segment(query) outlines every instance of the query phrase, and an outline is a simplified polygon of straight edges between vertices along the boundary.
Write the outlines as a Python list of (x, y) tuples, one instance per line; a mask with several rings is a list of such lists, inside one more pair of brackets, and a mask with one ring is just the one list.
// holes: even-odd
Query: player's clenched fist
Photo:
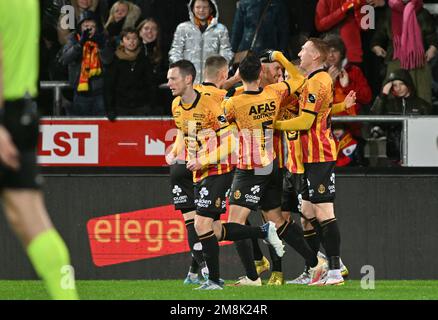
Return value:
[(265, 50), (260, 54), (259, 58), (261, 63), (271, 63), (276, 60), (274, 60), (274, 50), (273, 50), (267, 49), (269, 50)]

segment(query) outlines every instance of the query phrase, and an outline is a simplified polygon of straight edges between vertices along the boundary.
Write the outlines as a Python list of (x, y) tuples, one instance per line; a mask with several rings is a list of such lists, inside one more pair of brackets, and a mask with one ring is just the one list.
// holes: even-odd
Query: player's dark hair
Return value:
[(252, 82), (258, 80), (260, 74), (261, 68), (261, 63), (257, 55), (252, 54), (248, 54), (245, 58), (240, 64), (239, 69), (240, 75), (243, 81), (248, 82)]
[(195, 67), (192, 62), (191, 62), (187, 60), (180, 60), (176, 62), (171, 64), (170, 63), (169, 69), (176, 68), (178, 68), (179, 69), (182, 76), (184, 77), (189, 75), (192, 76), (192, 84), (195, 80), (196, 76), (196, 71)]
[(308, 41), (312, 42), (317, 51), (320, 53), (322, 63), (323, 62), (325, 62), (327, 58), (329, 51), (329, 47), (326, 41), (323, 40), (319, 38), (309, 38)]

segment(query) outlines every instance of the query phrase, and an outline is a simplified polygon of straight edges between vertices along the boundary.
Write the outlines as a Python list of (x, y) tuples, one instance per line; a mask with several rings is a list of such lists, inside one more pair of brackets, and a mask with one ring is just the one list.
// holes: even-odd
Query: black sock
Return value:
[(322, 233), (322, 231), (321, 226), (316, 217), (309, 220), (309, 221), (315, 230), (318, 235), (320, 236)]
[(287, 221), (277, 230), (278, 236), (282, 239), (299, 253), (305, 260), (307, 266), (313, 267), (317, 265), (318, 261), (316, 255), (306, 242), (305, 242), (302, 229), (296, 224), (292, 222), (292, 223)]
[[(263, 254), (261, 250), (259, 245), (258, 240), (257, 238), (253, 238), (252, 241), (253, 252), (254, 258), (257, 261), (259, 261), (263, 259)], [(250, 222), (247, 219), (246, 224), (247, 226), (251, 226)]]
[(221, 240), (237, 241), (247, 239), (258, 238), (262, 238), (262, 239), (266, 237), (266, 232), (260, 227), (253, 227), (244, 225), (237, 223), (226, 223), (222, 225), (222, 235)]
[(194, 257), (192, 252), (192, 257), (191, 266), (190, 264), (189, 272), (196, 274), (199, 272), (199, 265), (195, 258)]
[(272, 263), (272, 270), (270, 271), (277, 272), (282, 272), (282, 258), (279, 257), (276, 252), (274, 248), (270, 245), (268, 245), (268, 247)]
[(340, 269), (340, 233), (336, 219), (337, 218), (332, 218), (334, 219), (329, 219), (321, 222), (322, 232), (322, 242), (324, 246), (329, 262), (329, 269), (331, 270), (336, 269)]
[(235, 243), (238, 254), (245, 269), (246, 274), (248, 278), (254, 281), (258, 278), (258, 276), (254, 262), (254, 258), (253, 254), (252, 243), (250, 239), (247, 239), (243, 240), (235, 241)]
[(199, 238), (202, 244), (204, 256), (207, 266), (209, 270), (209, 280), (210, 280), (216, 283), (219, 283), (220, 272), (219, 267), (219, 245), (216, 237), (213, 230), (207, 233), (199, 236)]
[(196, 243), (200, 243), (199, 238), (196, 232), (194, 225), (194, 219), (189, 220), (185, 221), (188, 237), (188, 241), (189, 245), (192, 255), (192, 263), (190, 268), (190, 272), (194, 273), (198, 273), (199, 269), (199, 267), (204, 261), (202, 250), (196, 250), (195, 245)]
[(320, 246), (320, 238), (315, 229), (311, 229), (313, 230), (307, 230), (303, 232), (304, 234), (304, 238), (307, 243), (312, 250), (317, 254), (319, 250)]

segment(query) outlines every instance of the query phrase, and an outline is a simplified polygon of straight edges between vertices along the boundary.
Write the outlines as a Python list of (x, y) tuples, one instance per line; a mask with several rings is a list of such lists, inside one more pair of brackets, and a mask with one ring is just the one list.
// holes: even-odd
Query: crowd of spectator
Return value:
[[(196, 83), (204, 82), (203, 66), (208, 57), (215, 54), (223, 56), (229, 63), (231, 76), (248, 51), (259, 53), (266, 49), (280, 50), (291, 60), (296, 59), (302, 45), (308, 37), (320, 37), (326, 40), (330, 48), (326, 67), (334, 82), (334, 103), (341, 102), (352, 89), (357, 93), (357, 106), (339, 115), (379, 114), (438, 114), (437, 98), (432, 89), (438, 87), (434, 78), (437, 68), (438, 41), (436, 20), (424, 7), (423, 0), (234, 0), (233, 22), (227, 27), (220, 19), (220, 0), (130, 0), (42, 0), (41, 80), (68, 80), (72, 91), (64, 93), (63, 114), (74, 116), (99, 115), (106, 116), (111, 120), (119, 116), (150, 116), (170, 114), (171, 95), (165, 84), (168, 65), (181, 59), (191, 60), (197, 69)], [(335, 125), (334, 131), (346, 155), (338, 165), (363, 164), (364, 132), (369, 129), (357, 124)], [(400, 127), (382, 125), (374, 128), (373, 135), (386, 131), (389, 138), (388, 153), (396, 164), (400, 161)], [(62, 25), (72, 13), (62, 9), (69, 4), (74, 10), (74, 27)], [(362, 8), (367, 5), (374, 8), (372, 14)], [(41, 99), (48, 98), (44, 92)], [(51, 113), (43, 108), (42, 113)]]

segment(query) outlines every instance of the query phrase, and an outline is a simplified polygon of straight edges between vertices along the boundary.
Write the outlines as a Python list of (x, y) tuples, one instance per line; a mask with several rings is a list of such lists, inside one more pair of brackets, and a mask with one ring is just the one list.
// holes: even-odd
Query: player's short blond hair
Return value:
[(204, 71), (205, 71), (205, 77), (208, 78), (216, 78), (221, 70), (225, 67), (228, 67), (228, 62), (223, 56), (219, 55), (212, 55), (206, 59)]
[(308, 41), (312, 43), (315, 48), (320, 54), (320, 56), (321, 62), (325, 62), (327, 58), (329, 51), (329, 46), (325, 40), (318, 38), (309, 38)]

